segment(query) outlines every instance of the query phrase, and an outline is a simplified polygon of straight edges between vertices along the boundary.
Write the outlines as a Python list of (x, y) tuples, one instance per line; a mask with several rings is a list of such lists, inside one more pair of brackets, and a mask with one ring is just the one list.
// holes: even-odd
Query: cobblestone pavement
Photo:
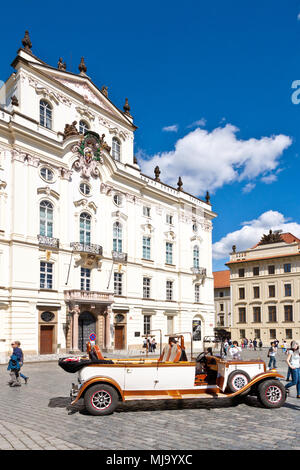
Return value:
[[(81, 404), (70, 407), (69, 391), (72, 381), (76, 381), (76, 375), (65, 373), (55, 362), (25, 364), (23, 372), (31, 377), (28, 384), (21, 387), (11, 388), (7, 385), (8, 373), (5, 366), (0, 366), (0, 449), (95, 449), (118, 450), (176, 450), (231, 449), (299, 449), (300, 400), (297, 400), (295, 386), (291, 390), (291, 395), (283, 407), (275, 410), (263, 409), (254, 397), (248, 397), (242, 402), (233, 402), (228, 399), (217, 400), (213, 399), (198, 401), (164, 401), (132, 402), (120, 405), (112, 416), (98, 417), (88, 415)], [(278, 371), (286, 375), (285, 357), (281, 351), (278, 355)], [(243, 351), (244, 359), (261, 356), (266, 361), (266, 352)]]

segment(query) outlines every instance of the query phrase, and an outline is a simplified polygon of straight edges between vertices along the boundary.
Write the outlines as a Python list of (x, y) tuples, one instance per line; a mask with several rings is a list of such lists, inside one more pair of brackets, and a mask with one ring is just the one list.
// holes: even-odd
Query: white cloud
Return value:
[(256, 185), (253, 183), (249, 183), (241, 190), (245, 193), (249, 193), (254, 189)]
[(179, 126), (176, 124), (168, 126), (162, 128), (163, 131), (170, 132), (178, 132), (178, 130)]
[(206, 119), (204, 118), (199, 119), (201, 120), (197, 120), (192, 123), (191, 124), (187, 126), (187, 128), (202, 127), (204, 127), (206, 124)]
[(270, 184), (275, 181), (277, 180), (277, 175), (275, 174), (272, 174), (264, 176), (260, 180), (266, 184)]
[(238, 129), (229, 123), (223, 127), (219, 127), (211, 131), (199, 128), (193, 130), (177, 141), (174, 150), (157, 154), (152, 157), (140, 162), (143, 172), (151, 175), (156, 164), (161, 168), (161, 180), (175, 187), (179, 176), (183, 179), (183, 189), (196, 195), (201, 195), (207, 190), (213, 192), (224, 185), (239, 181), (245, 181), (252, 182), (258, 177), (269, 175), (277, 169), (281, 155), (292, 143), (291, 138), (282, 134), (269, 137), (263, 137), (259, 139), (251, 138), (247, 140), (242, 140), (237, 138)]
[(297, 18), (298, 21), (300, 21), (300, 13), (298, 13)]
[(275, 230), (281, 230), (284, 232), (289, 232), (300, 238), (300, 224), (296, 222), (291, 221), (278, 211), (269, 210), (260, 215), (258, 218), (250, 221), (246, 221), (241, 224), (242, 228), (233, 232), (229, 233), (225, 236), (221, 238), (221, 240), (213, 244), (213, 259), (225, 259), (229, 260), (229, 254), (232, 250), (232, 246), (236, 245), (238, 252), (250, 248), (260, 241), (262, 235), (268, 233), (270, 229)]

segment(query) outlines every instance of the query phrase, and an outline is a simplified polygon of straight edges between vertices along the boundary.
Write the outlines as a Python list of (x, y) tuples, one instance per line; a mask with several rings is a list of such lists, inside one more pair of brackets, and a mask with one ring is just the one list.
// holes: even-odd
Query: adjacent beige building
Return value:
[(259, 243), (250, 249), (238, 253), (234, 245), (229, 262), (225, 264), (230, 268), (231, 273), (230, 278), (232, 302), (232, 314), (231, 339), (239, 341), (244, 338), (253, 339), (261, 339), (265, 347), (274, 339), (292, 341), (290, 340), (300, 340), (300, 239), (289, 233), (274, 232), (270, 231), (268, 235), (264, 235)]
[(215, 312), (216, 312), (215, 316), (216, 332), (230, 332), (232, 322), (231, 315), (231, 306), (230, 283), (230, 270), (225, 270), (213, 272), (214, 280), (214, 292)]

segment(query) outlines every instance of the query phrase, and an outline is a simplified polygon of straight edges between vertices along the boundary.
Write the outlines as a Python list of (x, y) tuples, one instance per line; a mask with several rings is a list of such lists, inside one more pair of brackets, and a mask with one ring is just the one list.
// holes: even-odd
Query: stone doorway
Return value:
[(79, 350), (85, 352), (86, 350), (86, 344), (89, 340), (89, 337), (91, 333), (96, 333), (96, 320), (94, 316), (88, 311), (85, 311), (79, 315), (78, 322), (78, 346)]

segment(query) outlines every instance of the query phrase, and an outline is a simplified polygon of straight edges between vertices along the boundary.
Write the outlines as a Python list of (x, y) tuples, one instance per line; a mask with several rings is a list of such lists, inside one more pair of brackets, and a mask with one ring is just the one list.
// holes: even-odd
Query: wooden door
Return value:
[(40, 327), (40, 354), (52, 354), (53, 352), (53, 340), (54, 326), (49, 325), (45, 325)]
[(120, 350), (124, 349), (124, 326), (120, 325), (121, 326), (115, 326), (115, 349)]

